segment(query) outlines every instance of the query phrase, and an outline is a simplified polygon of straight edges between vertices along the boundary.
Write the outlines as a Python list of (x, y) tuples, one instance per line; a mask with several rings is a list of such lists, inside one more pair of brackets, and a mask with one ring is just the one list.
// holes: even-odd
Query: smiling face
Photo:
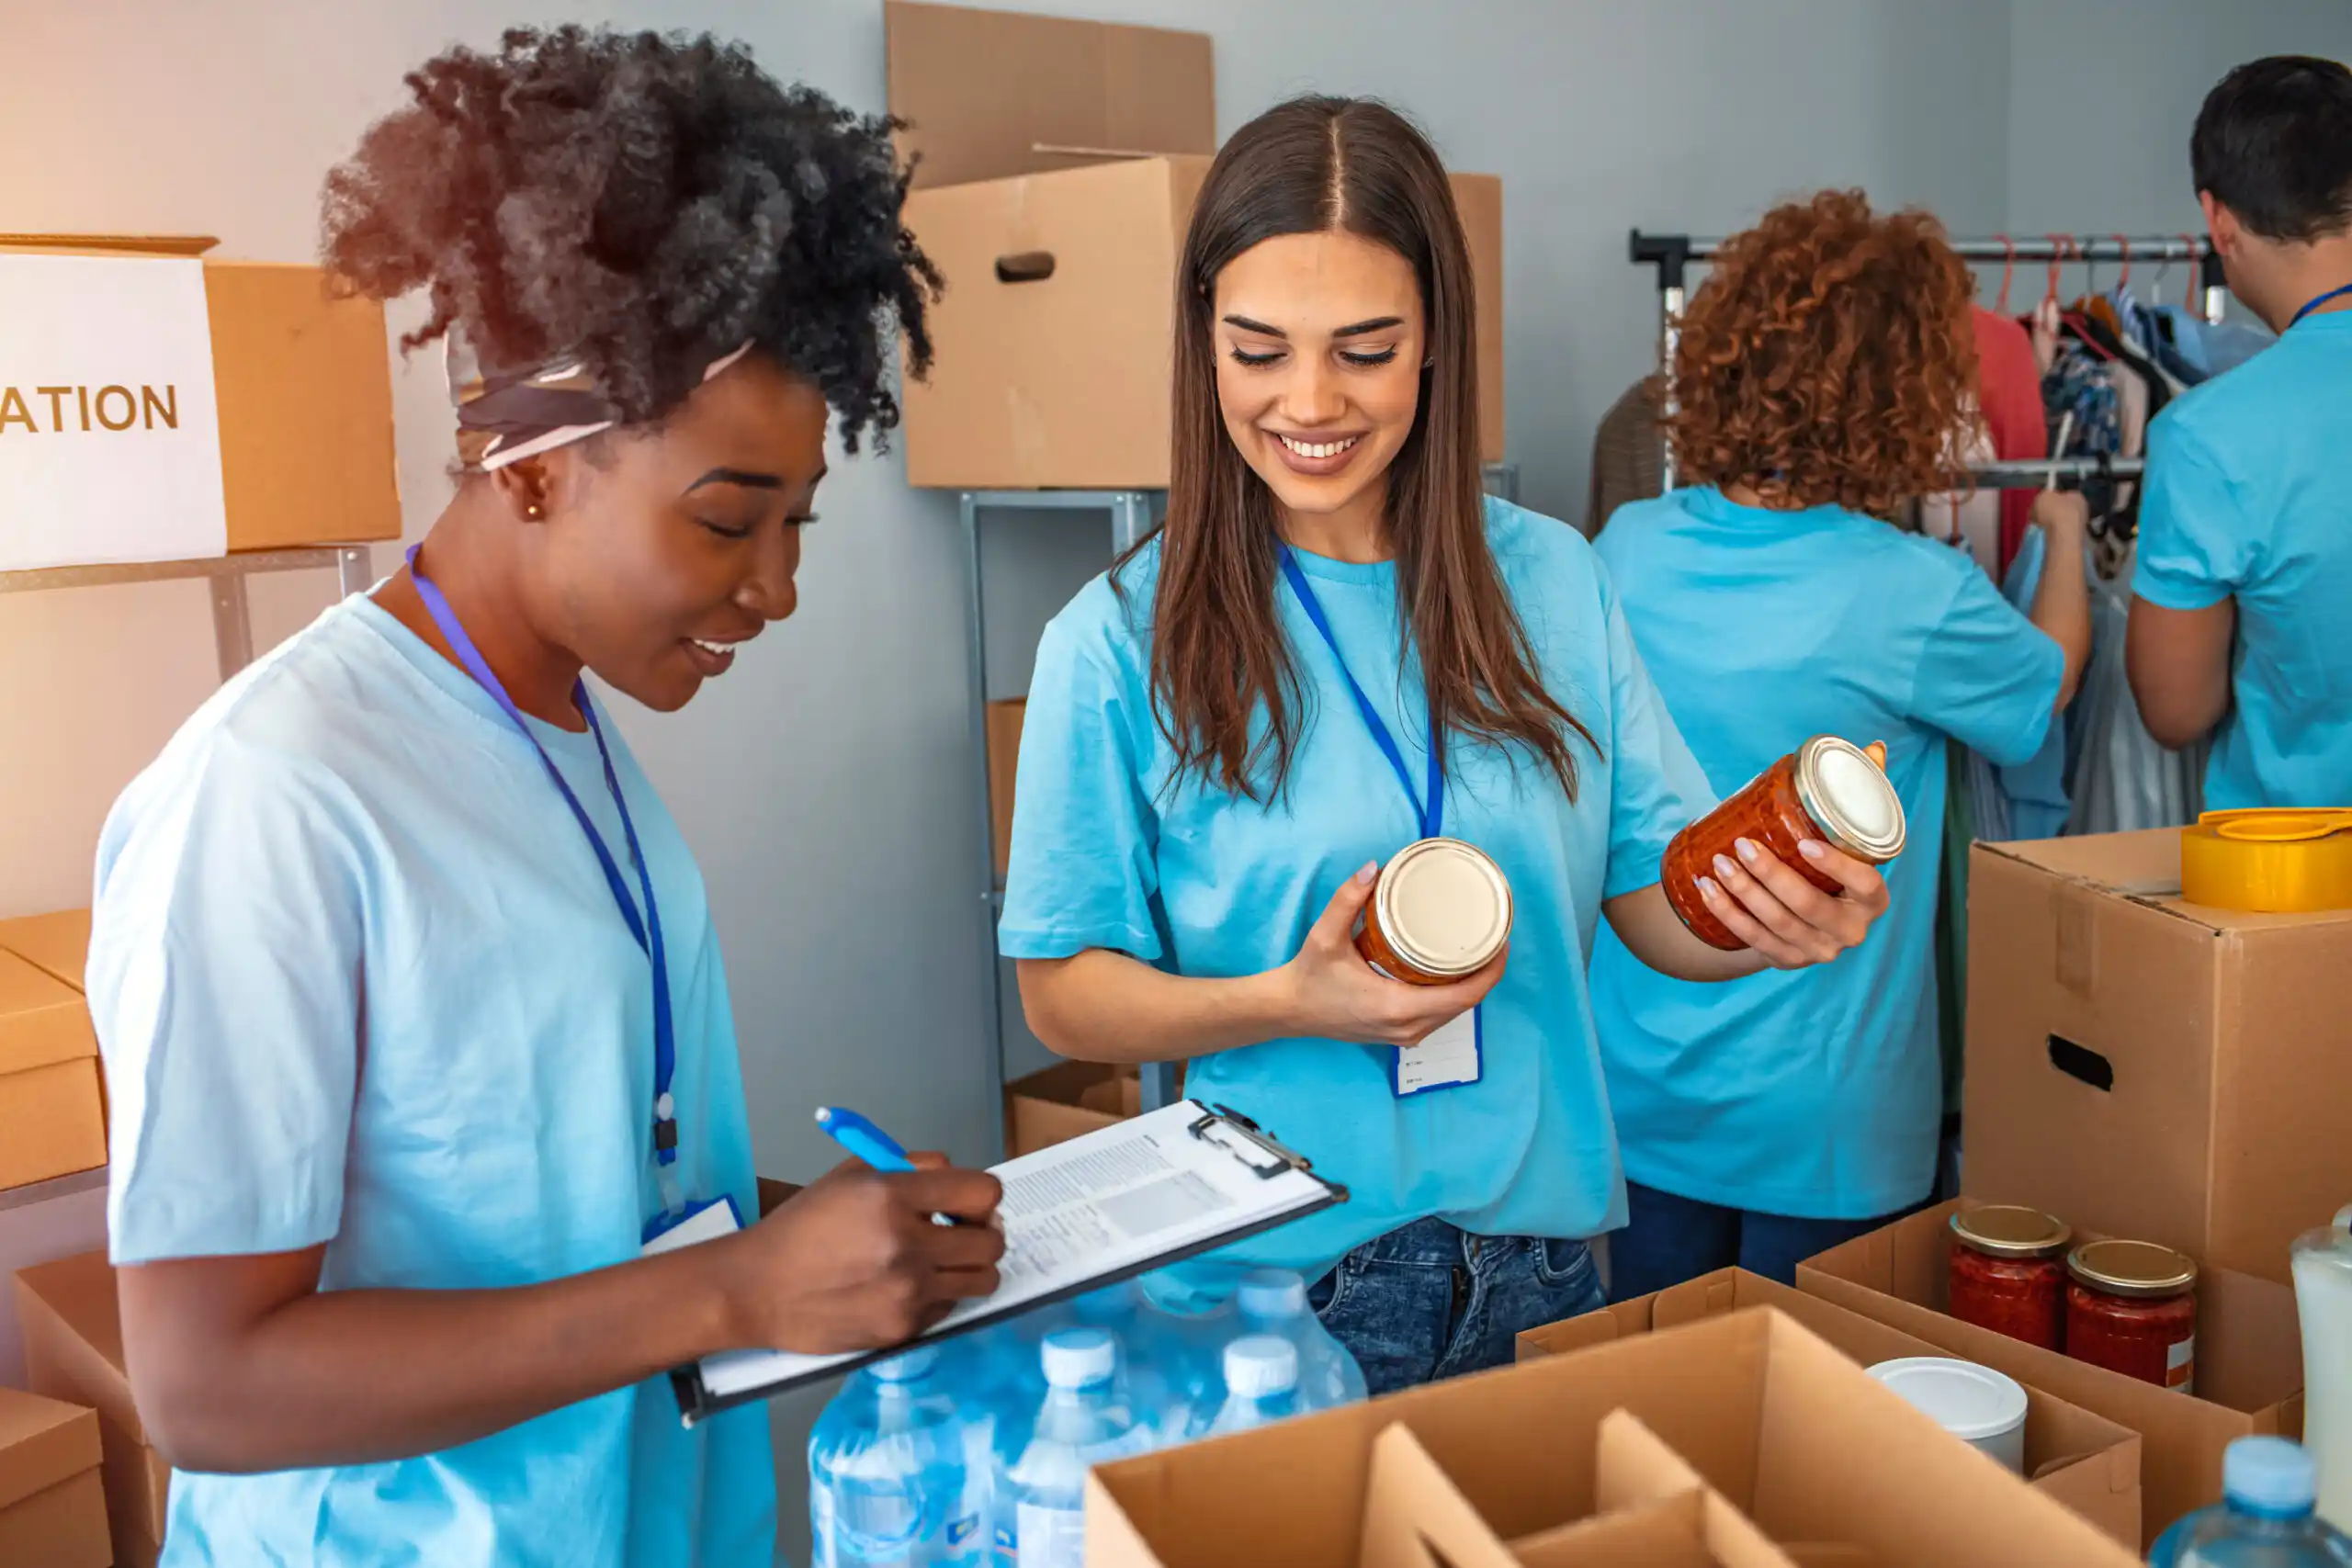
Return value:
[(1427, 338), (1422, 300), (1411, 265), (1395, 251), (1344, 231), (1282, 235), (1261, 242), (1234, 258), (1216, 276), (1213, 308), (1217, 390), (1224, 424), (1233, 445), (1288, 513), (1326, 515), (1382, 507), (1381, 481), (1412, 432), (1420, 403)]
[(548, 494), (537, 567), (538, 617), (571, 653), (612, 685), (656, 711), (674, 711), (733, 664), (738, 647), (795, 610), (802, 530), (825, 469), (826, 400), (815, 385), (755, 355), (712, 378), (657, 427), (606, 441), (598, 451), (575, 446), (550, 455), (545, 468)]

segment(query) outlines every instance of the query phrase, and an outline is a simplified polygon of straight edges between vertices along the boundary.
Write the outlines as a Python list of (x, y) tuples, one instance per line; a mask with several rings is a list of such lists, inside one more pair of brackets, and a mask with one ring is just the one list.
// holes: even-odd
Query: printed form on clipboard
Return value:
[[(1347, 1190), (1314, 1174), (1309, 1165), (1238, 1113), (1186, 1100), (991, 1168), (1004, 1187), (1001, 1212), (1008, 1240), (996, 1294), (961, 1304), (923, 1337), (927, 1342), (948, 1338), (1233, 1243), (1346, 1201)], [(717, 1355), (671, 1374), (683, 1416), (688, 1426), (732, 1406), (774, 1395), (794, 1386), (888, 1359), (906, 1347), (822, 1356), (777, 1351), (735, 1351)]]

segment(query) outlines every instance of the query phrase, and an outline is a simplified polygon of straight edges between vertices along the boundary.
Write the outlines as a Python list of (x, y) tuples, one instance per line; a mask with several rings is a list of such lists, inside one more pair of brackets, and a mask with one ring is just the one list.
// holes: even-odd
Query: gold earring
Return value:
[(529, 520), (540, 520), (543, 515), (543, 509), (537, 502), (526, 503), (525, 514)]

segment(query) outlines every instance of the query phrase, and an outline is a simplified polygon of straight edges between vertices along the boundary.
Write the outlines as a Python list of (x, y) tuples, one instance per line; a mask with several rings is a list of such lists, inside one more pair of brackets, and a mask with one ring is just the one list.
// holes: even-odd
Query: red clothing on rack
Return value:
[[(2041, 394), (2041, 378), (2029, 335), (2019, 321), (1979, 306), (1973, 312), (1980, 376), (1979, 403), (1999, 460), (2021, 460), (2048, 457), (2048, 436)], [(2004, 575), (2029, 525), (2034, 492), (2016, 490), (2002, 493), (1999, 558)]]

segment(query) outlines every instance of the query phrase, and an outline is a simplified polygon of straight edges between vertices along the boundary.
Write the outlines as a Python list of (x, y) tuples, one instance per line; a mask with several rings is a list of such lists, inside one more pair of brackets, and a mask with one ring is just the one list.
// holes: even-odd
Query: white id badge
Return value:
[(697, 1205), (689, 1205), (675, 1221), (662, 1215), (648, 1225), (640, 1254), (642, 1258), (656, 1257), (687, 1246), (719, 1238), (741, 1228), (740, 1217), (732, 1199), (724, 1197)]
[(1395, 1093), (1398, 1098), (1476, 1082), (1482, 1074), (1482, 1007), (1464, 1011), (1442, 1025), (1417, 1046), (1396, 1048), (1392, 1081)]

